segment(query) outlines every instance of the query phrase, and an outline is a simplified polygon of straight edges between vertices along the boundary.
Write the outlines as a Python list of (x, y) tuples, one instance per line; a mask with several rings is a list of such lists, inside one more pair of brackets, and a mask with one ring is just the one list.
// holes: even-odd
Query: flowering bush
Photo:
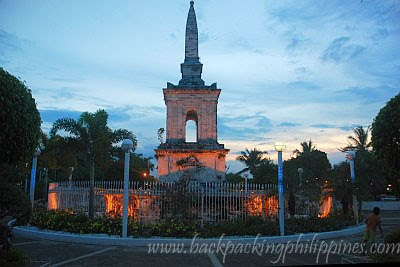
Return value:
[[(279, 234), (279, 224), (277, 219), (270, 219), (264, 220), (260, 217), (250, 217), (245, 220), (237, 220), (233, 222), (225, 223), (206, 223), (203, 228), (196, 222), (186, 222), (175, 219), (167, 219), (156, 223), (146, 224), (139, 224), (130, 218), (128, 222), (128, 235), (138, 237), (138, 236), (145, 237), (157, 236), (164, 237), (192, 237), (196, 235), (200, 237), (219, 237), (223, 234), (229, 236), (242, 236), (244, 235), (255, 236), (259, 234), (263, 236), (273, 236)], [(43, 208), (35, 208), (33, 215), (32, 224), (40, 228), (83, 234), (89, 233), (115, 235), (122, 235), (122, 218), (119, 216), (100, 216), (90, 220), (86, 215), (72, 212), (67, 210), (47, 210)], [(337, 230), (345, 227), (345, 221), (343, 215), (339, 214), (333, 214), (326, 218), (290, 219), (286, 221), (286, 234), (313, 232), (319, 232)]]

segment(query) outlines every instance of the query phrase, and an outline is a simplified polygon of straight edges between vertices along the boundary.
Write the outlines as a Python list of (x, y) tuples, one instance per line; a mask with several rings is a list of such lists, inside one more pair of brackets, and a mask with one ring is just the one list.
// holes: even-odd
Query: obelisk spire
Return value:
[(198, 31), (195, 11), (194, 8), (194, 1), (190, 1), (190, 8), (188, 14), (186, 26), (185, 47), (185, 62), (189, 61), (190, 62), (194, 62), (198, 61), (199, 57), (198, 52)]
[(179, 82), (179, 86), (184, 88), (195, 89), (203, 88), (205, 86), (204, 82), (201, 78), (202, 69), (202, 65), (199, 60), (198, 51), (198, 33), (196, 17), (194, 7), (194, 1), (191, 1), (187, 19), (186, 29), (185, 44), (185, 56), (184, 63), (181, 64), (181, 68), (182, 78)]
[(172, 89), (176, 88), (183, 89), (217, 89), (216, 83), (211, 84), (210, 86), (206, 86), (204, 82), (201, 77), (202, 71), (202, 65), (199, 60), (198, 49), (198, 31), (196, 17), (194, 7), (194, 1), (191, 1), (187, 19), (186, 27), (185, 42), (185, 57), (184, 61), (181, 65), (181, 69), (182, 77), (178, 85), (174, 85), (170, 83), (167, 83), (167, 89)]

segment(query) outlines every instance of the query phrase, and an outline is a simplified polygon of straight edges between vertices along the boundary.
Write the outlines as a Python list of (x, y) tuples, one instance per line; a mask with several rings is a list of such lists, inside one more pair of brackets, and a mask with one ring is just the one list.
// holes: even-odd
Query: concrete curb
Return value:
[(267, 237), (263, 236), (251, 237), (228, 237), (224, 236), (219, 238), (206, 238), (208, 239), (198, 238), (192, 239), (184, 238), (180, 239), (176, 238), (159, 238), (155, 237), (151, 238), (122, 238), (109, 236), (91, 235), (87, 234), (83, 235), (62, 232), (52, 231), (46, 231), (24, 227), (14, 227), (13, 234), (24, 237), (64, 242), (103, 245), (122, 246), (141, 247), (147, 247), (151, 244), (162, 244), (171, 243), (182, 244), (185, 246), (191, 246), (195, 244), (225, 244), (225, 246), (229, 244), (256, 244), (263, 243), (268, 244), (273, 243), (302, 242), (316, 240), (329, 239), (349, 236), (363, 232), (365, 225), (364, 224), (348, 228), (342, 230), (327, 232), (302, 234), (285, 236), (273, 236)]

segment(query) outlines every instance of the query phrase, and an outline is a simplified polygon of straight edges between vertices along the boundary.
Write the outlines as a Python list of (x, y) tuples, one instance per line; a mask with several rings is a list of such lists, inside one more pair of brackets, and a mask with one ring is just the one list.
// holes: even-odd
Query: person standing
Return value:
[(368, 240), (371, 244), (375, 243), (376, 237), (376, 229), (378, 226), (383, 239), (383, 231), (381, 225), (380, 210), (378, 207), (374, 207), (373, 212), (367, 217), (366, 222), (366, 226), (363, 239), (363, 255), (365, 255), (365, 249), (368, 242)]

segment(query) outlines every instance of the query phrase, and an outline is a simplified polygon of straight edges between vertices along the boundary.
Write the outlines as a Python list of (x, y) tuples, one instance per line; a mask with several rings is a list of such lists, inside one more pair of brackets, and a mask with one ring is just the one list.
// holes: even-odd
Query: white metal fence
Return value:
[[(131, 181), (130, 186), (128, 214), (138, 222), (152, 222), (172, 218), (178, 218), (184, 220), (196, 220), (201, 223), (233, 221), (239, 219), (245, 219), (250, 216), (275, 217), (278, 211), (277, 190), (276, 185), (260, 184), (251, 184), (217, 183), (201, 183), (195, 182), (183, 183), (151, 182)], [(67, 209), (87, 213), (89, 202), (89, 181), (75, 181), (71, 182), (51, 183), (49, 187), (48, 200), (48, 209)], [(122, 214), (123, 181), (96, 181), (95, 186), (94, 210), (98, 214)]]

